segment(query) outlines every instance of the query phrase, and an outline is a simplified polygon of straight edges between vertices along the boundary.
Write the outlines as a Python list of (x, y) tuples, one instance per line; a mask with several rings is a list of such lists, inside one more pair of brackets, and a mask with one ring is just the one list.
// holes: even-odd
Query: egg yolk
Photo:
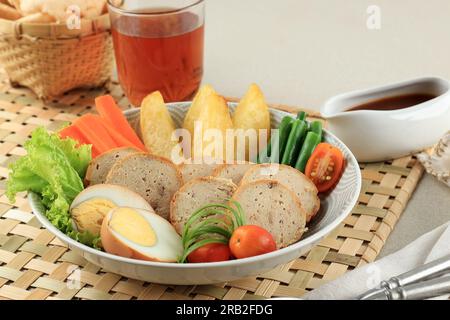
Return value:
[(156, 235), (152, 227), (147, 220), (140, 214), (137, 211), (130, 208), (119, 208), (114, 211), (111, 217), (109, 223), (110, 228), (125, 238), (137, 244), (148, 247), (153, 246), (156, 242)]
[(109, 211), (117, 206), (112, 202), (106, 199), (100, 198), (94, 198), (84, 202), (80, 204), (76, 207), (71, 210), (71, 215), (77, 227), (78, 231), (82, 232), (87, 231), (94, 235), (98, 235), (104, 218)]

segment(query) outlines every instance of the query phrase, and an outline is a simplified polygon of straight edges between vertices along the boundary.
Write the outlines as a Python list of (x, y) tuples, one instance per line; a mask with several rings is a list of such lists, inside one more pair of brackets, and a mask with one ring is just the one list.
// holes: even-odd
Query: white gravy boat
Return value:
[[(434, 145), (444, 133), (450, 129), (450, 83), (446, 80), (435, 77), (424, 77), (374, 88), (337, 95), (326, 102), (321, 109), (322, 116), (328, 121), (328, 129), (341, 139), (351, 150), (360, 162), (370, 162), (388, 160), (412, 154)], [(412, 94), (430, 94), (437, 97), (425, 102), (404, 109), (384, 111), (376, 110), (361, 110), (345, 112), (353, 107), (368, 102), (388, 97)]]

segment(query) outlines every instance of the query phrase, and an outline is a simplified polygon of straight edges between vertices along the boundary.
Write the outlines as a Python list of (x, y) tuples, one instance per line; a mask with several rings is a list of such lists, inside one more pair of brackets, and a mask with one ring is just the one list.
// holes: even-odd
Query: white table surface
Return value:
[[(269, 102), (289, 104), (318, 110), (326, 99), (338, 93), (425, 75), (437, 75), (450, 79), (450, 1), (446, 0), (344, 0), (207, 0), (206, 20), (205, 83), (210, 83), (222, 94), (228, 96), (242, 96), (250, 83), (255, 82), (261, 86)], [(422, 234), (450, 220), (450, 189), (427, 174), (421, 181), (398, 224), (388, 240), (381, 254), (386, 255), (401, 248)], [(381, 11), (381, 28), (377, 30), (368, 30), (366, 23), (368, 16), (366, 12), (369, 5), (378, 5)]]

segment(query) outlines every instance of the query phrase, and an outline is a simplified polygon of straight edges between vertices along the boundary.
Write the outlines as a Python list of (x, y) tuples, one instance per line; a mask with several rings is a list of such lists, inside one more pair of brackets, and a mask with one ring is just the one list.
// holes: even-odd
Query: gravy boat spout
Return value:
[[(436, 77), (423, 77), (420, 78), (369, 89), (342, 94), (329, 99), (321, 108), (321, 114), (327, 121), (329, 130), (338, 136), (352, 150), (359, 162), (371, 162), (387, 160), (409, 155), (425, 149), (435, 144), (444, 133), (450, 129), (450, 84), (447, 80)], [(356, 106), (388, 98), (412, 95), (414, 94), (429, 95), (433, 97), (428, 100), (405, 108), (391, 110), (349, 110)]]

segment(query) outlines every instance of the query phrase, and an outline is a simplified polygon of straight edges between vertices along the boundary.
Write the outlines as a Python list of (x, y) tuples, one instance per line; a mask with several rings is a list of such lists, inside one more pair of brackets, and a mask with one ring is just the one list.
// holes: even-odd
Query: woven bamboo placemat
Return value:
[[(22, 145), (36, 127), (44, 126), (51, 130), (55, 130), (84, 113), (92, 111), (93, 97), (105, 93), (107, 89), (73, 91), (57, 100), (44, 103), (36, 99), (28, 90), (11, 88), (5, 78), (4, 74), (0, 72), (0, 299), (222, 299), (262, 299), (272, 297), (299, 296), (357, 267), (375, 260), (407, 204), (423, 172), (421, 165), (412, 156), (382, 163), (361, 164), (363, 182), (358, 204), (340, 226), (305, 256), (257, 277), (217, 285), (197, 286), (171, 286), (152, 284), (125, 278), (102, 270), (71, 251), (48, 231), (42, 228), (32, 213), (24, 194), (18, 196), (15, 205), (10, 204), (4, 194), (9, 164), (25, 153)], [(117, 84), (112, 84), (107, 88), (123, 107), (129, 105)], [(293, 111), (290, 107), (277, 106), (281, 109)]]

